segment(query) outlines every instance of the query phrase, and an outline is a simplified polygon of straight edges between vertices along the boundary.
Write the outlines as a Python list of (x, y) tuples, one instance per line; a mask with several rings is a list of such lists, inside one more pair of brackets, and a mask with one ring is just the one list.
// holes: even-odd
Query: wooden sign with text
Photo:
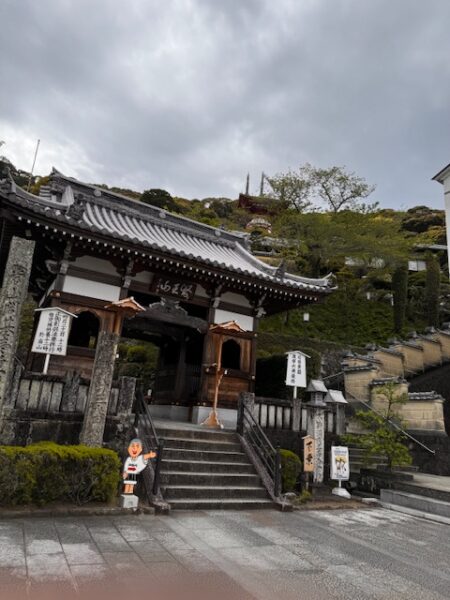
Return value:
[(303, 471), (306, 472), (314, 472), (315, 462), (315, 441), (312, 436), (306, 435), (308, 436), (303, 437), (303, 460), (304, 458)]
[(157, 294), (161, 296), (168, 295), (184, 300), (190, 300), (194, 296), (196, 289), (196, 284), (165, 277), (155, 277), (152, 283), (151, 289)]

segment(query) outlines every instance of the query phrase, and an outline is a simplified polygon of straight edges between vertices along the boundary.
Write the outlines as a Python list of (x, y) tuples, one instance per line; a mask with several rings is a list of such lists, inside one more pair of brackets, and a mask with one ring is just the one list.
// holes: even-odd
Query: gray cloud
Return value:
[(43, 173), (53, 164), (68, 174), (88, 180), (142, 189), (160, 186), (185, 197), (234, 196), (242, 189), (247, 170), (252, 173), (255, 190), (261, 169), (270, 174), (293, 168), (306, 161), (322, 166), (342, 164), (378, 185), (373, 197), (385, 206), (442, 205), (442, 189), (429, 178), (450, 160), (450, 39), (446, 30), (450, 17), (450, 4), (443, 0), (371, 0), (332, 0), (239, 0), (169, 0), (163, 3), (152, 0), (4, 0), (0, 5), (0, 139), (6, 140), (5, 153), (22, 168), (29, 168), (36, 138), (42, 139), (37, 171)]

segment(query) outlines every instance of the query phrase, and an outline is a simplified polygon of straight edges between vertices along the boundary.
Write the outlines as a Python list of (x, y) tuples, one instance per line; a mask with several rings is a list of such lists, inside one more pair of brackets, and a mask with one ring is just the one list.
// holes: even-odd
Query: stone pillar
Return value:
[(336, 406), (336, 414), (335, 412), (336, 423), (335, 428), (336, 434), (341, 435), (345, 434), (346, 430), (345, 417), (345, 405), (340, 404)]
[(131, 415), (135, 398), (137, 380), (133, 377), (123, 376), (119, 378), (119, 393), (117, 407), (117, 415), (120, 417), (125, 418)]
[(252, 415), (254, 414), (255, 398), (254, 393), (250, 392), (242, 392), (239, 394), (238, 403), (237, 428), (238, 435), (243, 435), (244, 431), (244, 409), (247, 408)]
[(119, 333), (105, 331), (101, 331), (99, 335), (89, 391), (86, 406), (80, 439), (80, 443), (89, 446), (102, 446), (104, 432), (113, 377), (114, 367), (118, 344), (120, 337)]
[(78, 399), (80, 384), (80, 375), (75, 372), (68, 372), (65, 378), (64, 385), (62, 393), (61, 406), (61, 412), (75, 412)]
[(315, 441), (315, 452), (314, 483), (322, 483), (324, 478), (325, 443), (325, 408), (308, 406), (308, 425), (307, 434), (312, 436)]
[(0, 423), (4, 406), (7, 402), (14, 370), (14, 358), (17, 347), (22, 307), (27, 295), (35, 245), (34, 241), (13, 236), (10, 247), (0, 297)]

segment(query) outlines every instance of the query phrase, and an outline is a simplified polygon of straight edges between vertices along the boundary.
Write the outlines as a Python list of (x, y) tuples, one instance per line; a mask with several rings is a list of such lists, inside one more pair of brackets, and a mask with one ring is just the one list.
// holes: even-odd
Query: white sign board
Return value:
[(72, 318), (76, 316), (69, 312), (57, 307), (52, 308), (38, 309), (36, 312), (40, 312), (40, 317), (33, 343), (32, 352), (50, 355), (66, 355), (68, 338), (71, 326)]
[(332, 446), (331, 449), (330, 472), (330, 477), (332, 480), (336, 480), (340, 481), (349, 479), (350, 472), (348, 447), (338, 446)]
[(301, 387), (306, 388), (306, 358), (310, 357), (300, 351), (291, 351), (287, 353), (287, 361), (286, 384), (287, 386), (296, 387)]

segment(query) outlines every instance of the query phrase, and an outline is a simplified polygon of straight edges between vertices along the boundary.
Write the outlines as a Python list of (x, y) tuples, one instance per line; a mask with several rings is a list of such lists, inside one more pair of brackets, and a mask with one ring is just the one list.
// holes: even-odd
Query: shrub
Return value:
[(49, 442), (43, 442), (25, 447), (0, 446), (0, 506), (28, 504), (36, 504), (40, 506), (53, 502), (70, 502), (80, 505), (90, 501), (109, 502), (115, 497), (120, 479), (121, 463), (116, 453), (112, 450), (82, 446), (64, 446)]
[(283, 493), (294, 491), (298, 476), (302, 467), (301, 461), (297, 454), (289, 450), (284, 449), (280, 449), (281, 463), (282, 489)]
[(130, 346), (128, 349), (127, 358), (129, 362), (136, 363), (146, 363), (149, 359), (149, 352), (145, 346)]

